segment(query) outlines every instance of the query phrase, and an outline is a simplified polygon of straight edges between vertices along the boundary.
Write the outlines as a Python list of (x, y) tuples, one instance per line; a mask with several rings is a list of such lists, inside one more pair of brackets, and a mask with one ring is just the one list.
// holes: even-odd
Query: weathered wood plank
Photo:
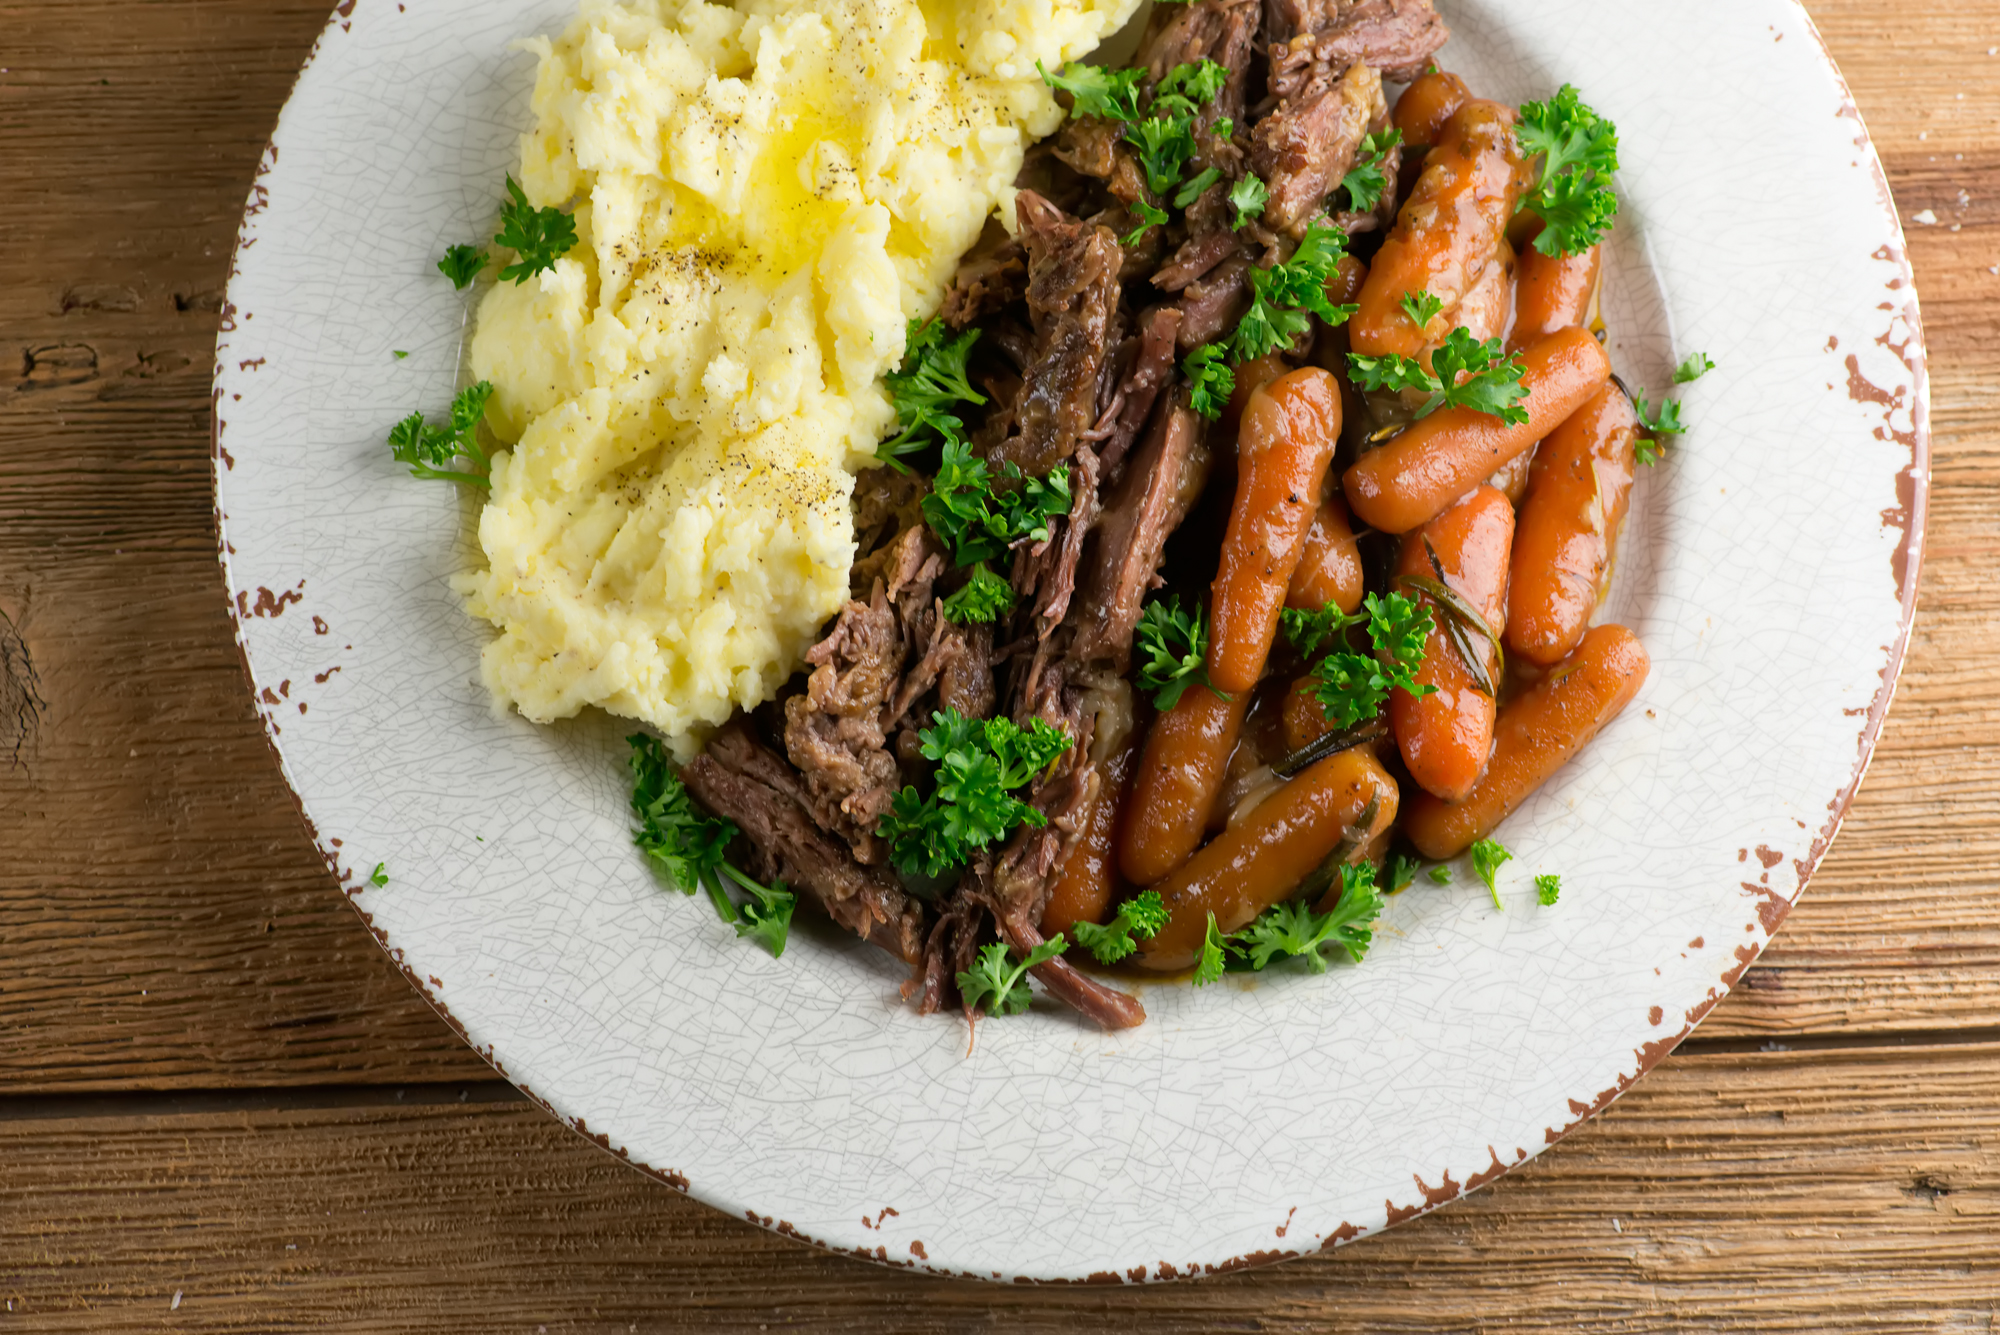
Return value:
[[(22, 1088), (202, 1087), (233, 1083), (476, 1078), (484, 1069), (402, 984), (334, 895), (303, 834), (249, 708), (221, 600), (206, 486), (207, 364), (234, 219), (265, 131), (324, 15), (320, 0), (266, 7), (183, 5), (142, 12), (97, 0), (59, 7), (0, 4), (9, 73), (0, 77), (0, 154), (18, 165), (19, 205), (0, 215), (0, 325), (23, 370), (0, 387), (0, 607), (26, 639), (45, 703), (22, 769), (0, 764), (0, 845), (16, 853), (0, 870), (0, 945), (24, 965), (0, 981), (0, 1078)], [(2000, 1025), (2000, 935), (1989, 908), (2000, 888), (2000, 778), (1990, 754), (2000, 723), (2000, 597), (1987, 573), (2000, 546), (2000, 392), (1991, 313), (2000, 275), (2000, 157), (1973, 134), (2000, 68), (1959, 52), (1969, 98), (1911, 99), (1903, 66), (1911, 29), (1848, 4), (1821, 6), (1826, 28), (1887, 151), (1907, 218), (1929, 207), (1941, 222), (1911, 229), (1937, 367), (1938, 480), (1922, 619), (1897, 708), (1868, 787), (1815, 884), (1765, 963), (1707, 1023), (1704, 1037), (1929, 1030)], [(1985, 1), (1916, 20), (1935, 51), (2000, 8)]]
[(2000, 1047), (1673, 1058), (1589, 1129), (1467, 1202), (1373, 1240), (1252, 1274), (1144, 1289), (1029, 1289), (916, 1279), (809, 1249), (708, 1210), (633, 1172), (528, 1105), (443, 1105), (0, 1120), (0, 1249), (14, 1318), (44, 1332), (152, 1330), (175, 1320), (203, 1330), (532, 1331), (858, 1329), (910, 1331), (1112, 1329), (1451, 1331), (1826, 1330), (1985, 1331), (2000, 1305)]

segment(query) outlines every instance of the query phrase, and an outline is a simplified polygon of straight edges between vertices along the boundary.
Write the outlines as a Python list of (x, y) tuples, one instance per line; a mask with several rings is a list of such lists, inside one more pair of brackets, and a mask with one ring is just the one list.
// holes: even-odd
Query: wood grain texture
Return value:
[(915, 1332), (1108, 1330), (1433, 1331), (1987, 1331), (2000, 1309), (2000, 1045), (1678, 1060), (1657, 1073), (1582, 1134), (1466, 1202), (1373, 1239), (1254, 1273), (1148, 1288), (1035, 1288), (916, 1278), (807, 1248), (680, 1198), (522, 1105), (379, 1108), (304, 1108), (231, 1114), (17, 1117), (0, 1122), (7, 1191), (0, 1195), (4, 1295), (35, 1330), (378, 1331), (874, 1330)]
[(1845, 830), (1772, 949), (1687, 1046), (1601, 1120), (1473, 1200), (1343, 1253), (1252, 1275), (1140, 1293), (1029, 1293), (900, 1279), (728, 1221), (627, 1170), (522, 1103), (500, 1101), (490, 1073), (400, 980), (333, 889), (302, 829), (250, 706), (215, 567), (208, 469), (208, 367), (236, 219), (264, 138), (324, 18), (327, 0), (0, 0), (0, 455), (0, 1086), (0, 1292), (37, 1330), (154, 1328), (178, 1320), (201, 1329), (971, 1328), (1146, 1324), (1169, 1329), (2000, 1330), (1994, 1225), (2000, 1083), (2000, 583), (2000, 148), (2000, 0), (1815, 0), (1811, 7), (1882, 149), (1909, 233), (1933, 360), (1935, 489), (1917, 631), (1889, 729)]

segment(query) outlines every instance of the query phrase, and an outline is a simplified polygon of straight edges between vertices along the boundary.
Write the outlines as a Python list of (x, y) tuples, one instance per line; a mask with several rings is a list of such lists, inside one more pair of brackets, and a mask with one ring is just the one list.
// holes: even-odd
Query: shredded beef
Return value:
[[(785, 747), (803, 777), (809, 810), (822, 826), (845, 839), (863, 865), (878, 865), (887, 858), (886, 844), (875, 832), (902, 784), (901, 766), (888, 748), (888, 734), (930, 683), (905, 683), (903, 670), (914, 647), (935, 641), (941, 621), (933, 606), (933, 585), (944, 570), (944, 550), (920, 523), (907, 528), (886, 549), (869, 601), (847, 603), (829, 633), (805, 655), (812, 669), (805, 692), (786, 701)], [(930, 651), (923, 658), (934, 681), (938, 668)]]
[[(1209, 60), (1224, 67), (1229, 75), (1222, 89), (1195, 121), (1202, 140), (1219, 119), (1242, 122), (1250, 64), (1259, 23), (1258, 0), (1193, 0), (1187, 4), (1156, 5), (1138, 59), (1148, 70), (1148, 86), (1154, 86), (1177, 66)], [(1211, 165), (1203, 160), (1196, 168)]]
[(831, 919), (909, 963), (919, 961), (924, 922), (922, 906), (910, 901), (887, 869), (863, 867), (808, 814), (794, 774), (782, 759), (759, 743), (740, 719), (725, 726), (681, 773), (692, 794), (710, 810), (737, 823), (754, 851), (759, 876), (781, 879), (816, 900)]
[(1234, 328), (1249, 308), (1251, 297), (1249, 278), (1250, 260), (1239, 254), (1223, 262), (1202, 279), (1189, 285), (1183, 290), (1179, 304), (1182, 318), (1177, 335), (1178, 348), (1185, 353), (1220, 339)]
[(1429, 0), (1265, 0), (1264, 34), (1270, 55), (1270, 91), (1280, 99), (1298, 97), (1312, 82), (1333, 80), (1355, 64), (1366, 64), (1403, 83), (1415, 77), (1449, 38), (1449, 30)]
[(1178, 404), (1165, 406), (1117, 487), (1109, 495), (1083, 570), (1073, 654), (1078, 661), (1110, 663), (1121, 674), (1127, 670), (1133, 635), (1147, 594), (1154, 585), (1167, 540), (1185, 518), (1206, 481), (1210, 460), (1197, 414)]
[(1023, 369), (1024, 384), (1014, 409), (1014, 432), (993, 448), (993, 458), (1015, 463), (1026, 473), (1040, 477), (1068, 458), (1096, 419), (1097, 384), (1119, 298), (1120, 247), (1111, 230), (1082, 223), (1029, 190), (1017, 195), (1017, 220), (1029, 257), (1029, 280), (1026, 297), (1036, 333), (1033, 360)]
[(1125, 456), (1149, 419), (1162, 390), (1172, 382), (1181, 310), (1165, 305), (1148, 310), (1139, 317), (1134, 350), (1119, 378), (1108, 413), (1111, 421), (1097, 450), (1105, 479), (1114, 479), (1121, 474)]
[(1282, 99), (1274, 111), (1255, 125), (1251, 165), (1268, 186), (1268, 196), (1261, 222), (1298, 240), (1352, 167), (1364, 135), (1387, 114), (1379, 72), (1365, 65), (1354, 65), (1336, 81), (1314, 82), (1295, 97)]
[(952, 288), (946, 294), (942, 309), (944, 321), (955, 330), (961, 330), (1000, 311), (1025, 295), (1027, 278), (1026, 256), (1018, 241), (1008, 239), (984, 254), (975, 253), (962, 262)]

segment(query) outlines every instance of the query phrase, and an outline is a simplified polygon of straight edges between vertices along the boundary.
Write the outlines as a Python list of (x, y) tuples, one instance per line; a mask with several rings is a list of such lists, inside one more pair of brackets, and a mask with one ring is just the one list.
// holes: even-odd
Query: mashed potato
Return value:
[(1127, 20), (1138, 0), (754, 0), (737, 7), (669, 0), (589, 1), (561, 38), (528, 43), (541, 58), (520, 180), (536, 207), (574, 202), (579, 244), (549, 272), (492, 288), (479, 307), (471, 348), (472, 372), (496, 386), (487, 420), (514, 448), (497, 456), (478, 536), (490, 568), (462, 580), (470, 611), (499, 627), (482, 663), (493, 696), (536, 722), (566, 717), (591, 704), (656, 725), (685, 752), (703, 728), (772, 696), (847, 596), (853, 480), (895, 418), (878, 379), (903, 356), (906, 319), (933, 313), (959, 259), (998, 205), (1011, 222), (1011, 186), (1027, 144), (1053, 130), (1062, 115), (1034, 69), (1082, 57)]

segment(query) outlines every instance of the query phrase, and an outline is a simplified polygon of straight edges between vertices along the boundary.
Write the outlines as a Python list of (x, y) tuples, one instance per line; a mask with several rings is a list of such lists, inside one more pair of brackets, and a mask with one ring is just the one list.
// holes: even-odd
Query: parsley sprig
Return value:
[(980, 332), (972, 329), (953, 339), (941, 319), (908, 321), (905, 356), (898, 370), (883, 378), (898, 415), (899, 434), (879, 445), (876, 457), (901, 472), (909, 471), (900, 456), (920, 451), (937, 440), (961, 442), (965, 422), (956, 414), (960, 403), (984, 405), (988, 400), (968, 382), (968, 358)]
[(1307, 898), (1284, 901), (1265, 910), (1256, 920), (1235, 934), (1223, 935), (1211, 913), (1193, 983), (1202, 987), (1220, 979), (1226, 970), (1263, 971), (1283, 959), (1299, 958), (1313, 974), (1327, 971), (1329, 952), (1338, 947), (1355, 963), (1361, 963), (1372, 943), (1372, 926), (1385, 910), (1372, 864), (1341, 864), (1339, 871), (1342, 893), (1332, 908), (1320, 913)]
[(919, 733), (922, 755), (937, 763), (933, 793), (927, 798), (908, 785), (897, 793), (877, 832), (890, 841), (893, 860), (906, 875), (936, 878), (965, 863), (975, 851), (991, 846), (1022, 824), (1045, 827), (1047, 817), (1013, 795), (1045, 772), (1072, 744), (1070, 736), (1037, 718), (1024, 731), (1007, 718), (971, 720), (953, 708), (933, 714), (934, 726)]
[(1289, 261), (1266, 268), (1252, 268), (1249, 273), (1253, 291), (1253, 302), (1236, 329), (1231, 345), (1232, 359), (1239, 364), (1290, 346), (1311, 329), (1310, 316), (1316, 315), (1333, 327), (1343, 324), (1359, 310), (1356, 305), (1336, 305), (1327, 297), (1326, 286), (1347, 251), (1347, 235), (1338, 229), (1318, 222), (1312, 224)]
[(1234, 371), (1226, 360), (1225, 350), (1221, 344), (1205, 344), (1184, 359), (1182, 368), (1190, 386), (1190, 406), (1205, 419), (1212, 422), (1221, 417), (1235, 391)]
[(947, 620), (959, 625), (986, 624), (1011, 613), (1017, 605), (1018, 597), (1009, 581), (998, 574), (983, 561), (974, 564), (968, 581), (943, 601), (943, 613)]
[(963, 1004), (968, 1012), (976, 1012), (983, 1007), (988, 1016), (1016, 1015), (1028, 1009), (1033, 995), (1026, 978), (1030, 970), (1064, 952), (1069, 944), (1061, 933), (1032, 950), (1026, 958), (1016, 962), (1005, 943), (993, 942), (982, 948), (972, 969), (958, 972), (956, 976)]
[(1112, 964), (1127, 958), (1137, 949), (1137, 939), (1152, 939), (1167, 923), (1170, 916), (1158, 891), (1146, 890), (1121, 905), (1109, 924), (1101, 925), (1079, 920), (1073, 927), (1077, 944), (1089, 950), (1099, 963)]
[[(733, 927), (738, 938), (753, 940), (777, 959), (784, 950), (797, 897), (780, 881), (766, 887), (726, 861), (727, 848), (740, 831), (732, 821), (702, 813), (680, 779), (662, 742), (648, 734), (635, 734), (627, 738), (632, 750), (629, 760), (634, 780), (630, 803), (641, 824), (633, 840), (672, 887), (691, 897), (699, 888), (706, 891), (720, 918)], [(729, 896), (725, 878), (748, 892), (751, 899), (740, 907)]]
[(1263, 213), (1268, 199), (1268, 187), (1255, 173), (1247, 173), (1231, 187), (1228, 198), (1236, 214), (1233, 230), (1240, 230), (1252, 220)]
[(488, 256), (481, 247), (467, 244), (454, 244), (448, 248), (445, 255), (438, 263), (437, 267), (453, 284), (455, 289), (461, 291), (468, 287), (488, 262)]
[(1524, 157), (1541, 159), (1537, 186), (1524, 197), (1521, 208), (1541, 216), (1546, 224), (1534, 243), (1538, 251), (1551, 257), (1583, 253), (1600, 241), (1618, 211), (1618, 198), (1610, 183), (1619, 166), (1617, 128), (1582, 102), (1576, 89), (1566, 83), (1550, 101), (1522, 105), (1515, 134)]
[(1135, 680), (1140, 689), (1151, 694), (1156, 708), (1162, 711), (1172, 709), (1190, 684), (1209, 685), (1204, 661), (1209, 637), (1203, 608), (1197, 603), (1190, 614), (1182, 611), (1177, 595), (1151, 603), (1143, 609), (1134, 640), (1143, 659)]
[(1343, 179), (1342, 186), (1348, 193), (1351, 207), (1355, 212), (1368, 213), (1376, 209), (1387, 186), (1384, 161), (1389, 150), (1402, 142), (1401, 130), (1393, 128), (1366, 135), (1361, 142), (1354, 165)]
[(1400, 305), (1406, 316), (1420, 330), (1426, 327), (1443, 309), (1443, 300), (1426, 290), (1406, 294)]
[[(490, 457), (476, 439), (476, 429), (494, 389), (491, 383), (483, 380), (460, 392), (453, 400), (447, 425), (431, 425), (420, 410), (394, 425), (387, 437), (393, 458), (410, 466), (412, 476), (432, 480), (443, 480), (481, 487), (490, 486)], [(450, 466), (461, 458), (468, 466), (461, 468)]]
[(1470, 854), (1474, 870), (1488, 888), (1496, 910), (1505, 911), (1497, 891), (1496, 876), (1500, 866), (1513, 859), (1511, 852), (1491, 838), (1478, 841), (1471, 846)]
[(1453, 330), (1432, 354), (1432, 370), (1426, 370), (1420, 360), (1395, 354), (1372, 356), (1349, 353), (1349, 366), (1356, 385), (1365, 392), (1419, 390), (1429, 396), (1415, 417), (1418, 421), (1445, 407), (1462, 407), (1496, 417), (1515, 426), (1529, 422), (1529, 412), (1522, 404), (1529, 391), (1521, 383), (1524, 373), (1520, 353), (1506, 354), (1501, 339), (1479, 340), (1463, 327)]
[(1534, 881), (1537, 891), (1538, 901), (1541, 906), (1552, 906), (1557, 903), (1561, 890), (1560, 876), (1555, 874), (1542, 874), (1535, 877)]
[(1344, 864), (1339, 868), (1343, 891), (1335, 906), (1324, 913), (1316, 912), (1309, 902), (1295, 900), (1274, 905), (1233, 939), (1234, 946), (1251, 970), (1261, 971), (1280, 958), (1301, 958), (1313, 974), (1327, 970), (1326, 950), (1338, 946), (1355, 963), (1360, 963), (1372, 943), (1372, 924), (1383, 912), (1384, 904), (1376, 885), (1376, 871), (1370, 864)]
[(1121, 121), (1138, 120), (1140, 90), (1145, 71), (1141, 69), (1111, 69), (1072, 62), (1053, 75), (1037, 60), (1036, 67), (1047, 87), (1069, 93), (1074, 101), (1070, 113), (1073, 119), (1096, 118)]
[[(1044, 478), (1027, 477), (1017, 465), (1003, 460), (997, 477), (985, 460), (973, 455), (968, 445), (947, 439), (931, 491), (921, 502), (922, 511), (936, 534), (952, 547), (959, 567), (996, 559), (1019, 541), (1047, 542), (1053, 518), (1070, 513), (1072, 502), (1067, 466), (1058, 466)], [(1010, 484), (1007, 489), (996, 488), (996, 481)]]
[(522, 187), (508, 174), (506, 181), (509, 199), (501, 208), (501, 228), (494, 238), (494, 245), (516, 251), (517, 260), (501, 269), (499, 279), (522, 284), (535, 274), (554, 268), (556, 261), (573, 249), (578, 240), (574, 218), (555, 207), (537, 209), (530, 206)]
[(1134, 203), (1131, 211), (1139, 220), (1139, 225), (1120, 238), (1120, 245), (1128, 249), (1137, 246), (1145, 233), (1153, 227), (1166, 224), (1170, 216), (1164, 211), (1143, 200)]
[[(1401, 689), (1420, 699), (1437, 689), (1414, 679), (1424, 660), (1426, 639), (1435, 626), (1429, 607), (1395, 592), (1384, 596), (1368, 594), (1362, 612), (1348, 617), (1330, 604), (1319, 613), (1287, 609), (1281, 616), (1281, 628), (1308, 660), (1331, 648), (1315, 663), (1316, 693), (1335, 729), (1347, 729), (1377, 714), (1393, 690)], [(1348, 630), (1365, 624), (1373, 655), (1345, 648)]]

